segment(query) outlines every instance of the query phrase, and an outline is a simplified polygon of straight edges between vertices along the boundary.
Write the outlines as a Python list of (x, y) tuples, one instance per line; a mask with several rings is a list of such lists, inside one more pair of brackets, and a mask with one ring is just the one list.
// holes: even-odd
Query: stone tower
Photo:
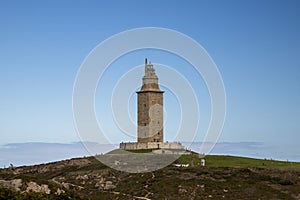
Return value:
[(141, 90), (137, 92), (138, 99), (137, 100), (138, 112), (137, 110), (138, 118), (138, 142), (144, 143), (149, 142), (163, 142), (163, 95), (164, 91), (161, 91), (158, 84), (158, 78), (155, 73), (153, 66), (150, 62), (149, 65), (146, 57), (145, 62), (145, 76), (144, 74)]

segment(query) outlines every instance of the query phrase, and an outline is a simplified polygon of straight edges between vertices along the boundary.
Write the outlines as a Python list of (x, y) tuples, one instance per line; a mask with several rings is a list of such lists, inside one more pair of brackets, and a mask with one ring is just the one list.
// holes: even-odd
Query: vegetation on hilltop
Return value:
[(206, 156), (206, 166), (202, 168), (199, 164), (201, 156), (193, 153), (189, 155), (183, 155), (174, 163), (189, 164), (189, 167), (177, 167), (172, 165), (156, 171), (145, 173), (128, 173), (122, 172), (106, 167), (93, 157), (71, 159), (63, 161), (40, 165), (19, 167), (12, 169), (0, 169), (0, 199), (110, 199), (210, 199), (300, 199), (300, 163), (296, 163), (256, 159), (228, 156)]

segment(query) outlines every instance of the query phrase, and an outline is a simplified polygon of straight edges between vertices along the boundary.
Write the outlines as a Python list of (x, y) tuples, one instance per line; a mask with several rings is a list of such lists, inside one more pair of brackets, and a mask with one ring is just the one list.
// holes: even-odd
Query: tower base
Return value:
[(129, 142), (123, 143), (124, 142), (120, 143), (120, 149), (127, 150), (138, 150), (155, 149), (177, 149), (184, 150), (185, 148), (181, 143), (177, 142)]

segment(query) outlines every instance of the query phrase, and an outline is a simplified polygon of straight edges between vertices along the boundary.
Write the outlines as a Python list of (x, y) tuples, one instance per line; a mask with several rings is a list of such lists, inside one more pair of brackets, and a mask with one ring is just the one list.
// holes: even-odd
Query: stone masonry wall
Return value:
[(157, 142), (129, 142), (127, 143), (120, 143), (120, 149), (127, 150), (132, 150), (149, 149), (184, 149), (184, 147), (181, 143), (177, 142)]

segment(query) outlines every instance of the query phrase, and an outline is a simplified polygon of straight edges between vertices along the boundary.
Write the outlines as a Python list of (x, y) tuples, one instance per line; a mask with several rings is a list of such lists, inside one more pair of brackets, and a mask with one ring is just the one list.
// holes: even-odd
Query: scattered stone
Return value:
[(32, 181), (28, 183), (27, 182), (27, 186), (28, 186), (26, 190), (26, 192), (38, 192), (43, 193), (50, 194), (51, 190), (47, 187), (49, 186), (44, 184), (40, 185), (39, 186), (36, 182), (32, 182)]
[(69, 190), (70, 189), (69, 184), (69, 183), (62, 182), (62, 184), (61, 184), (65, 189)]
[(15, 179), (11, 180), (0, 180), (0, 185), (2, 185), (4, 187), (16, 190), (16, 191), (20, 191), (20, 187), (22, 186), (22, 180), (20, 179)]
[(104, 190), (111, 190), (116, 188), (116, 186), (111, 183), (113, 182), (109, 181), (106, 181), (104, 188)]
[(58, 188), (56, 192), (54, 193), (58, 195), (59, 195), (63, 193), (65, 193), (65, 191), (59, 188)]
[(187, 190), (183, 188), (179, 188), (178, 192), (181, 193), (187, 193)]
[(80, 167), (85, 166), (91, 163), (88, 159), (72, 159), (67, 161), (69, 166), (71, 165), (72, 166), (78, 166)]
[(88, 175), (85, 175), (81, 176), (83, 175), (78, 175), (76, 178), (76, 180), (88, 180), (89, 179)]

